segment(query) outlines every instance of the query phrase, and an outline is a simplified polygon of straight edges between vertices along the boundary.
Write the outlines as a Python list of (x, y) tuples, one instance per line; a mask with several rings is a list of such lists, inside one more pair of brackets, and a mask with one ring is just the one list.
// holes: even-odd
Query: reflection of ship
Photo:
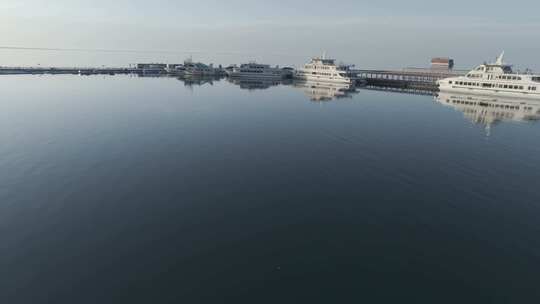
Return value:
[(206, 84), (213, 85), (214, 81), (218, 81), (222, 78), (221, 77), (215, 76), (193, 76), (186, 75), (186, 76), (177, 78), (178, 80), (183, 82), (185, 86), (190, 87), (197, 86), (201, 86)]
[(348, 98), (352, 98), (352, 94), (358, 93), (355, 86), (353, 85), (342, 83), (314, 82), (316, 81), (296, 81), (293, 83), (294, 87), (303, 89), (304, 93), (309, 96), (312, 101), (330, 101), (335, 99)]
[(492, 125), (505, 121), (514, 121), (518, 122), (535, 121), (540, 120), (540, 100), (538, 101), (529, 99), (489, 97), (469, 94), (456, 94), (440, 92), (436, 98), (436, 101), (444, 105), (449, 106), (464, 113), (465, 117), (475, 123), (485, 125), (488, 133)]
[(467, 94), (481, 94), (485, 95), (540, 99), (540, 75), (524, 74), (514, 73), (511, 65), (505, 64), (503, 60), (504, 54), (503, 52), (497, 59), (495, 63), (489, 64), (485, 63), (477, 67), (464, 76), (448, 78), (438, 81), (440, 91), (455, 92), (459, 92)]
[(241, 89), (253, 90), (262, 89), (267, 89), (271, 87), (280, 85), (282, 82), (281, 80), (263, 79), (258, 79), (238, 78), (229, 78), (230, 82), (236, 85), (239, 85)]

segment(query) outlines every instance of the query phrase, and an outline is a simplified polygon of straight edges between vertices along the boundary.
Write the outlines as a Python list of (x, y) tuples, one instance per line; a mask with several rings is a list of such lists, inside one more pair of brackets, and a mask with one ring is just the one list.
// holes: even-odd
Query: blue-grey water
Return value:
[(145, 78), (126, 76), (1, 76), (0, 89), (0, 303), (20, 304), (33, 303), (535, 303), (540, 301), (540, 128), (535, 112), (525, 117), (488, 113), (482, 108), (461, 108), (437, 102), (433, 97), (360, 89), (343, 98), (322, 101), (325, 91), (313, 87), (238, 85), (225, 80), (190, 84), (173, 78)]

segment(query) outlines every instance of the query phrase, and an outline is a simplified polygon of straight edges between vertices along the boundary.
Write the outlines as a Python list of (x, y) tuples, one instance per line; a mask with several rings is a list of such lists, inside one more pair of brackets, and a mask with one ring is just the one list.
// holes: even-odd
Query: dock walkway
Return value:
[(431, 69), (410, 68), (399, 70), (355, 70), (359, 79), (365, 80), (369, 84), (378, 85), (408, 86), (412, 85), (417, 87), (434, 88), (436, 87), (436, 82), (441, 79), (465, 75), (467, 71), (457, 70)]

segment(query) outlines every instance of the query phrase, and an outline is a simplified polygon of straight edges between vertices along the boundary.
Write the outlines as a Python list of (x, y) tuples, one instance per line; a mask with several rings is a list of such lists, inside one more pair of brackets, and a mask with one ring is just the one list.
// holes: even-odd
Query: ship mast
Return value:
[(503, 61), (505, 53), (504, 50), (497, 59), (495, 64), (497, 65), (501, 65), (502, 66), (504, 64)]

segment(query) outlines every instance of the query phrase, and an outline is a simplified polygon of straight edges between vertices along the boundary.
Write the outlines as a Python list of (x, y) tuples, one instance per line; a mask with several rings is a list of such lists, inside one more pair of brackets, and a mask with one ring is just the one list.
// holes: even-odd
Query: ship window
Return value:
[(452, 81), (449, 81), (449, 84), (452, 84)]
[(532, 77), (532, 81), (539, 82), (540, 82), (540, 77)]
[(525, 88), (523, 86), (519, 86), (519, 89), (522, 90)]

